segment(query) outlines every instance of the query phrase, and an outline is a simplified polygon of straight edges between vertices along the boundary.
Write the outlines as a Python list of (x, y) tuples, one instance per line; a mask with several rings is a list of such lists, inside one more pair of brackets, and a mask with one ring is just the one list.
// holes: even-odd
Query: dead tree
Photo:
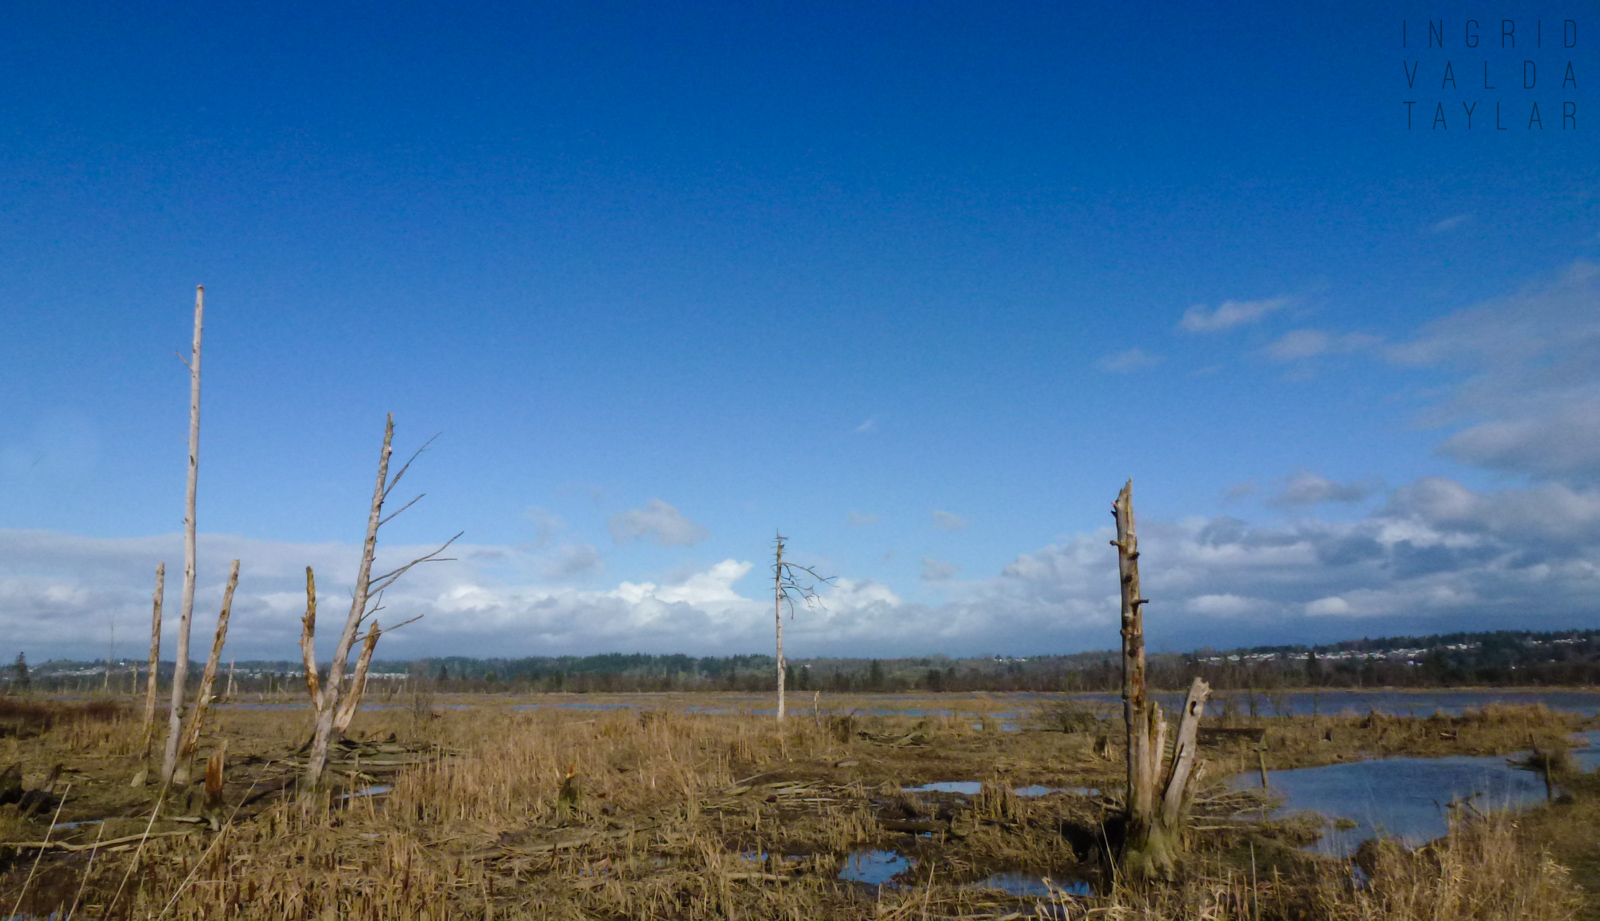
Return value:
[(213, 698), (212, 694), (229, 623), (232, 601), (237, 584), (240, 561), (235, 559), (231, 565), (229, 577), (215, 632), (214, 642), (203, 673), (195, 705), (189, 716), (179, 751), (179, 764), (174, 780), (180, 785), (187, 784), (190, 761), (197, 746), (207, 712)]
[(1197, 730), (1210, 687), (1197, 677), (1188, 692), (1171, 760), (1163, 764), (1168, 727), (1158, 705), (1148, 699), (1142, 609), (1148, 601), (1140, 595), (1139, 554), (1129, 480), (1111, 507), (1116, 520), (1120, 583), (1124, 713), (1128, 737), (1126, 819), (1121, 861), (1126, 874), (1135, 880), (1171, 875), (1177, 845), (1192, 797), (1192, 788), (1204, 771), (1195, 753)]
[[(432, 552), (376, 577), (371, 574), (380, 527), (423, 497), (419, 495), (394, 512), (384, 517), (383, 504), (417, 457), (427, 448), (431, 440), (418, 449), (391, 479), (388, 474), (394, 425), (392, 416), (388, 414), (375, 486), (351, 607), (331, 660), (326, 681), (318, 690), (315, 679), (314, 640), (315, 596), (311, 574), (308, 568), (308, 610), (303, 622), (302, 650), (307, 666), (307, 684), (317, 715), (301, 791), (308, 795), (320, 787), (328, 753), (336, 729), (342, 734), (348, 726), (362, 691), (361, 681), (352, 685), (346, 707), (341, 707), (345, 667), (363, 622), (382, 609), (382, 593), (413, 567), (421, 563), (448, 560), (439, 555), (462, 535), (459, 533)], [(362, 680), (379, 634), (375, 623), (366, 638), (357, 670)]]
[(815, 589), (816, 582), (831, 584), (834, 578), (820, 576), (812, 569), (784, 559), (784, 552), (787, 538), (778, 533), (775, 540), (774, 591), (776, 643), (777, 697), (777, 721), (783, 722), (786, 715), (786, 661), (783, 648), (783, 614), (786, 607), (792, 620), (794, 609), (794, 601), (797, 597), (809, 605), (818, 603), (819, 597)]
[[(149, 667), (142, 730), (141, 763), (132, 785), (136, 787), (143, 787), (147, 778), (148, 762), (153, 738), (157, 693), (163, 598), (164, 594), (164, 563), (158, 563), (156, 571), (156, 585), (153, 597)], [(135, 688), (137, 683), (137, 672), (135, 667)]]
[(191, 359), (186, 363), (191, 372), (191, 393), (185, 528), (185, 566), (168, 732), (162, 771), (162, 783), (171, 783), (177, 766), (179, 745), (182, 733), (183, 703), (188, 664), (190, 632), (196, 580), (196, 503), (200, 414), (201, 355), (204, 302), (202, 286), (197, 288)]
[(317, 668), (315, 659), (314, 638), (316, 614), (316, 593), (313, 569), (309, 565), (306, 569), (306, 585), (307, 607), (302, 619), (302, 628), (301, 647), (304, 669), (305, 682), (313, 711), (320, 713), (322, 707)]
[(335, 731), (341, 736), (346, 733), (365, 691), (369, 667), (378, 640), (382, 632), (376, 620), (374, 620), (364, 639), (347, 695), (340, 704), (335, 719)]

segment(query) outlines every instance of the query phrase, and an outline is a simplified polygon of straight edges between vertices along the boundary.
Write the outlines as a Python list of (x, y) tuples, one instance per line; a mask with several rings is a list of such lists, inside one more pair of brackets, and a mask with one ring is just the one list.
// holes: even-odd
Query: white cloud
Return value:
[(1110, 373), (1129, 373), (1154, 366), (1164, 360), (1159, 356), (1149, 354), (1138, 348), (1135, 348), (1105, 356), (1095, 361), (1095, 368)]
[(1600, 359), (1600, 266), (1579, 260), (1553, 281), (1461, 310), (1425, 326), (1415, 338), (1387, 350), (1388, 359), (1399, 365), (1461, 371), (1465, 377), (1426, 415), (1425, 423), (1457, 429), (1440, 445), (1440, 451), (1455, 460), (1506, 472), (1585, 483), (1600, 482)]
[(1552, 407), (1544, 414), (1530, 418), (1499, 419), (1467, 427), (1446, 439), (1440, 446), (1441, 452), (1464, 463), (1500, 470), (1530, 473), (1545, 477), (1572, 477), (1592, 478), (1600, 458), (1600, 397), (1589, 399), (1575, 396)]
[(646, 538), (661, 546), (689, 546), (707, 538), (710, 534), (704, 527), (686, 518), (673, 506), (657, 498), (652, 498), (642, 507), (614, 514), (610, 520), (610, 530), (615, 541), (620, 544), (639, 538)]
[(858, 434), (869, 434), (875, 431), (880, 423), (877, 417), (870, 417), (854, 427), (853, 431)]
[(536, 506), (528, 509), (524, 512), (524, 516), (535, 525), (535, 536), (534, 547), (541, 549), (549, 545), (555, 536), (564, 531), (567, 527), (565, 521), (558, 515), (544, 508)]
[(536, 569), (543, 578), (554, 580), (560, 580), (599, 572), (603, 567), (603, 560), (597, 549), (591, 543), (573, 544), (569, 543), (560, 545), (553, 557), (539, 560), (536, 564)]
[(1345, 615), (1351, 613), (1351, 606), (1344, 598), (1336, 596), (1330, 596), (1310, 602), (1306, 606), (1306, 612), (1308, 616), (1316, 617)]
[(1228, 618), (1237, 617), (1259, 612), (1269, 605), (1259, 600), (1231, 593), (1199, 595), (1191, 599), (1186, 607), (1195, 614), (1209, 617)]
[(1438, 221), (1429, 227), (1430, 232), (1437, 234), (1450, 232), (1472, 223), (1473, 218), (1472, 214), (1457, 214)]
[(1297, 469), (1283, 482), (1281, 490), (1269, 500), (1268, 504), (1285, 507), (1306, 506), (1329, 502), (1346, 503), (1358, 502), (1381, 490), (1381, 481), (1366, 481), (1341, 483), (1329, 480), (1309, 470)]
[(1215, 332), (1246, 324), (1258, 322), (1267, 316), (1290, 305), (1294, 300), (1285, 296), (1277, 298), (1248, 301), (1227, 300), (1214, 310), (1210, 310), (1203, 304), (1192, 305), (1185, 313), (1179, 323), (1179, 328), (1192, 333)]
[[(1482, 628), (1553, 628), (1593, 623), (1595, 598), (1600, 596), (1600, 490), (1553, 483), (1478, 492), (1452, 480), (1425, 477), (1396, 490), (1380, 508), (1353, 520), (1254, 524), (1231, 517), (1139, 521), (1147, 627), (1153, 646), (1176, 649)], [(386, 597), (385, 623), (423, 613), (424, 619), (384, 637), (380, 658), (448, 654), (519, 656), (626, 650), (720, 654), (766, 650), (770, 637), (771, 604), (751, 562), (729, 559), (661, 581), (625, 581), (588, 590), (551, 583), (530, 556), (511, 546), (468, 545), (452, 548), (460, 560), (413, 569)], [(800, 614), (786, 632), (796, 656), (1065, 651), (1114, 646), (1118, 627), (1117, 569), (1107, 526), (1022, 555), (991, 576), (962, 580), (939, 559), (919, 561), (949, 600), (936, 606), (907, 601), (879, 582), (851, 576), (823, 590), (823, 606)], [(169, 562), (166, 652), (171, 654), (182, 543), (180, 535), (130, 539), (84, 538), (50, 532), (0, 530), (0, 632), (13, 648), (0, 650), (0, 662), (24, 650), (32, 658), (102, 655), (109, 617), (126, 637), (147, 622), (154, 563)], [(359, 552), (355, 546), (281, 543), (202, 534), (195, 636), (208, 637), (230, 558), (243, 560), (229, 643), (241, 658), (295, 659), (306, 564), (316, 567), (327, 634), (340, 622)], [(414, 557), (419, 548), (380, 546), (379, 568)]]
[(1323, 355), (1349, 353), (1371, 348), (1381, 341), (1378, 337), (1359, 333), (1336, 335), (1318, 329), (1297, 329), (1286, 333), (1262, 350), (1269, 360), (1280, 363), (1300, 361)]
[(702, 606), (742, 602), (747, 601), (734, 591), (733, 585), (753, 568), (753, 564), (729, 559), (715, 565), (705, 572), (695, 573), (675, 584), (662, 586), (649, 582), (638, 584), (624, 582), (611, 595), (637, 604), (647, 598), (667, 603), (683, 603)]
[(924, 557), (920, 560), (921, 568), (920, 576), (925, 581), (945, 581), (953, 578), (960, 572), (960, 567), (954, 563), (943, 561), (930, 557)]
[(931, 515), (934, 526), (940, 530), (949, 531), (957, 531), (964, 530), (967, 526), (967, 521), (963, 518), (947, 511), (935, 510)]
[(862, 513), (852, 510), (848, 513), (847, 520), (851, 526), (860, 527), (864, 527), (876, 524), (879, 520), (879, 515)]

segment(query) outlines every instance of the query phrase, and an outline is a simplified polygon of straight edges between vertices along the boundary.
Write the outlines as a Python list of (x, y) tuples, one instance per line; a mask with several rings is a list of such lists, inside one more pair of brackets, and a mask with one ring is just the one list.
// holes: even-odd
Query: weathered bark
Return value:
[(202, 286), (197, 288), (191, 360), (188, 364), (191, 374), (191, 394), (185, 528), (185, 566), (168, 732), (162, 771), (162, 783), (171, 783), (176, 768), (183, 723), (183, 703), (188, 664), (190, 634), (196, 579), (196, 504), (200, 410), (201, 360), (204, 300)]
[(382, 509), (388, 483), (388, 467), (392, 451), (393, 419), (390, 413), (387, 418), (373, 497), (370, 505), (369, 520), (351, 606), (346, 622), (334, 650), (326, 685), (323, 689), (312, 746), (304, 778), (304, 790), (311, 791), (320, 787), (334, 728), (334, 723), (346, 662), (359, 626), (366, 613), (378, 529), (382, 521)]
[(219, 830), (223, 820), (224, 803), (223, 799), (225, 756), (227, 742), (225, 738), (212, 753), (207, 761), (205, 777), (205, 791), (204, 816), (213, 831)]
[(230, 664), (227, 685), (223, 698), (223, 702), (231, 702), (234, 695), (235, 683), (234, 679), (235, 667), (235, 662), (234, 658), (230, 657)]
[(203, 672), (194, 708), (189, 715), (179, 752), (179, 764), (174, 776), (179, 785), (187, 784), (189, 763), (196, 748), (206, 715), (210, 705), (221, 653), (225, 642), (231, 611), (231, 605), (237, 584), (240, 561), (235, 559), (231, 565), (230, 572), (215, 632), (213, 645)]
[(302, 627), (301, 648), (305, 673), (305, 683), (313, 710), (320, 713), (322, 705), (315, 655), (314, 639), (316, 615), (316, 591), (312, 567), (308, 566), (306, 570), (306, 590), (307, 602), (306, 613), (302, 619)]
[(1193, 681), (1186, 697), (1162, 801), (1161, 823), (1169, 828), (1177, 828), (1186, 814), (1192, 788), (1191, 780), (1197, 781), (1205, 765), (1197, 760), (1197, 739), (1199, 724), (1210, 689), (1207, 683), (1197, 677)]
[(335, 730), (341, 736), (346, 733), (355, 713), (364, 694), (368, 671), (375, 648), (381, 633), (378, 623), (374, 621), (366, 637), (359, 655), (349, 691), (340, 704), (335, 723)]
[(1171, 874), (1178, 841), (1192, 796), (1192, 787), (1204, 768), (1196, 759), (1196, 738), (1209, 687), (1196, 677), (1186, 699), (1171, 760), (1162, 766), (1168, 727), (1159, 707), (1148, 699), (1142, 610), (1147, 601), (1140, 595), (1139, 555), (1130, 479), (1112, 505), (1116, 524), (1121, 588), (1121, 608), (1124, 715), (1128, 735), (1126, 816), (1121, 861), (1126, 876), (1136, 880)]
[(156, 570), (156, 585), (153, 598), (149, 667), (142, 730), (143, 740), (142, 745), (143, 759), (148, 760), (153, 739), (158, 683), (158, 676), (164, 590), (164, 563), (159, 563)]
[(1127, 807), (1130, 817), (1149, 816), (1154, 802), (1155, 770), (1152, 755), (1152, 713), (1147, 700), (1145, 655), (1141, 608), (1145, 601), (1140, 595), (1136, 525), (1132, 508), (1130, 480), (1124, 487), (1113, 506), (1117, 529), (1117, 540), (1112, 542), (1118, 549), (1121, 590), (1121, 621), (1124, 712), (1128, 735), (1127, 774)]
[(783, 649), (782, 611), (783, 595), (783, 561), (784, 539), (780, 534), (776, 540), (775, 563), (775, 614), (776, 636), (777, 690), (777, 707), (776, 714), (778, 723), (784, 722), (786, 711), (785, 689), (786, 681), (786, 666)]

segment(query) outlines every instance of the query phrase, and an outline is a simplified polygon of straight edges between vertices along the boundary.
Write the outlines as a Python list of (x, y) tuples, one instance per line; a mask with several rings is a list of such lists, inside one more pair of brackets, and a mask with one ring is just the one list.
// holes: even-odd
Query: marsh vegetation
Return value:
[[(1207, 766), (1170, 880), (1131, 886), (1106, 858), (1120, 847), (1125, 765), (1119, 717), (1094, 699), (942, 694), (937, 701), (823, 698), (821, 712), (795, 706), (782, 726), (739, 699), (645, 694), (624, 698), (441, 696), (415, 701), (398, 694), (356, 715), (348, 737), (330, 752), (327, 788), (316, 802), (295, 795), (313, 726), (309, 708), (255, 700), (214, 708), (200, 756), (223, 752), (221, 770), (181, 787), (129, 787), (127, 779), (144, 759), (138, 711), (115, 703), (8, 698), (0, 716), (0, 762), (15, 766), (15, 798), (0, 790), (0, 836), (6, 843), (0, 902), (7, 914), (92, 918), (1024, 918), (1580, 918), (1595, 885), (1600, 789), (1559, 757), (1585, 718), (1539, 708), (1488, 708), (1458, 716), (1248, 716), (1233, 708), (1199, 742)], [(1377, 840), (1346, 854), (1312, 849), (1323, 820), (1276, 812), (1274, 794), (1231, 779), (1258, 774), (1262, 742), (1272, 771), (1404, 754), (1519, 756), (1536, 750), (1561, 774), (1551, 802), (1514, 814), (1480, 801), (1453, 809), (1447, 835), (1422, 847)]]

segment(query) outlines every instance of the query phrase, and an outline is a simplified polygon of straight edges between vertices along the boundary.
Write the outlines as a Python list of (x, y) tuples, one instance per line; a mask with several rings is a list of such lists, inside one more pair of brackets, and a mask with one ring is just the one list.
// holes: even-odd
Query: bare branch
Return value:
[(440, 437), (438, 432), (421, 445), (401, 467), (389, 481), (382, 491), (382, 497), (385, 501), (388, 495), (398, 483), (414, 461), (429, 448), (433, 441)]
[(396, 569), (372, 579), (373, 586), (370, 591), (374, 594), (378, 594), (394, 584), (403, 574), (416, 565), (427, 562), (453, 561), (457, 558), (449, 558), (438, 556), (465, 533), (459, 532), (430, 554), (419, 557)]
[[(409, 619), (381, 630), (381, 633), (386, 634), (406, 625), (422, 619), (424, 615), (417, 615)], [(368, 634), (362, 634), (355, 638), (357, 642), (363, 642), (367, 638)]]
[(425, 493), (417, 496), (408, 502), (399, 509), (387, 516), (381, 519), (379, 523), (380, 527), (388, 522), (409, 508), (425, 496)]

